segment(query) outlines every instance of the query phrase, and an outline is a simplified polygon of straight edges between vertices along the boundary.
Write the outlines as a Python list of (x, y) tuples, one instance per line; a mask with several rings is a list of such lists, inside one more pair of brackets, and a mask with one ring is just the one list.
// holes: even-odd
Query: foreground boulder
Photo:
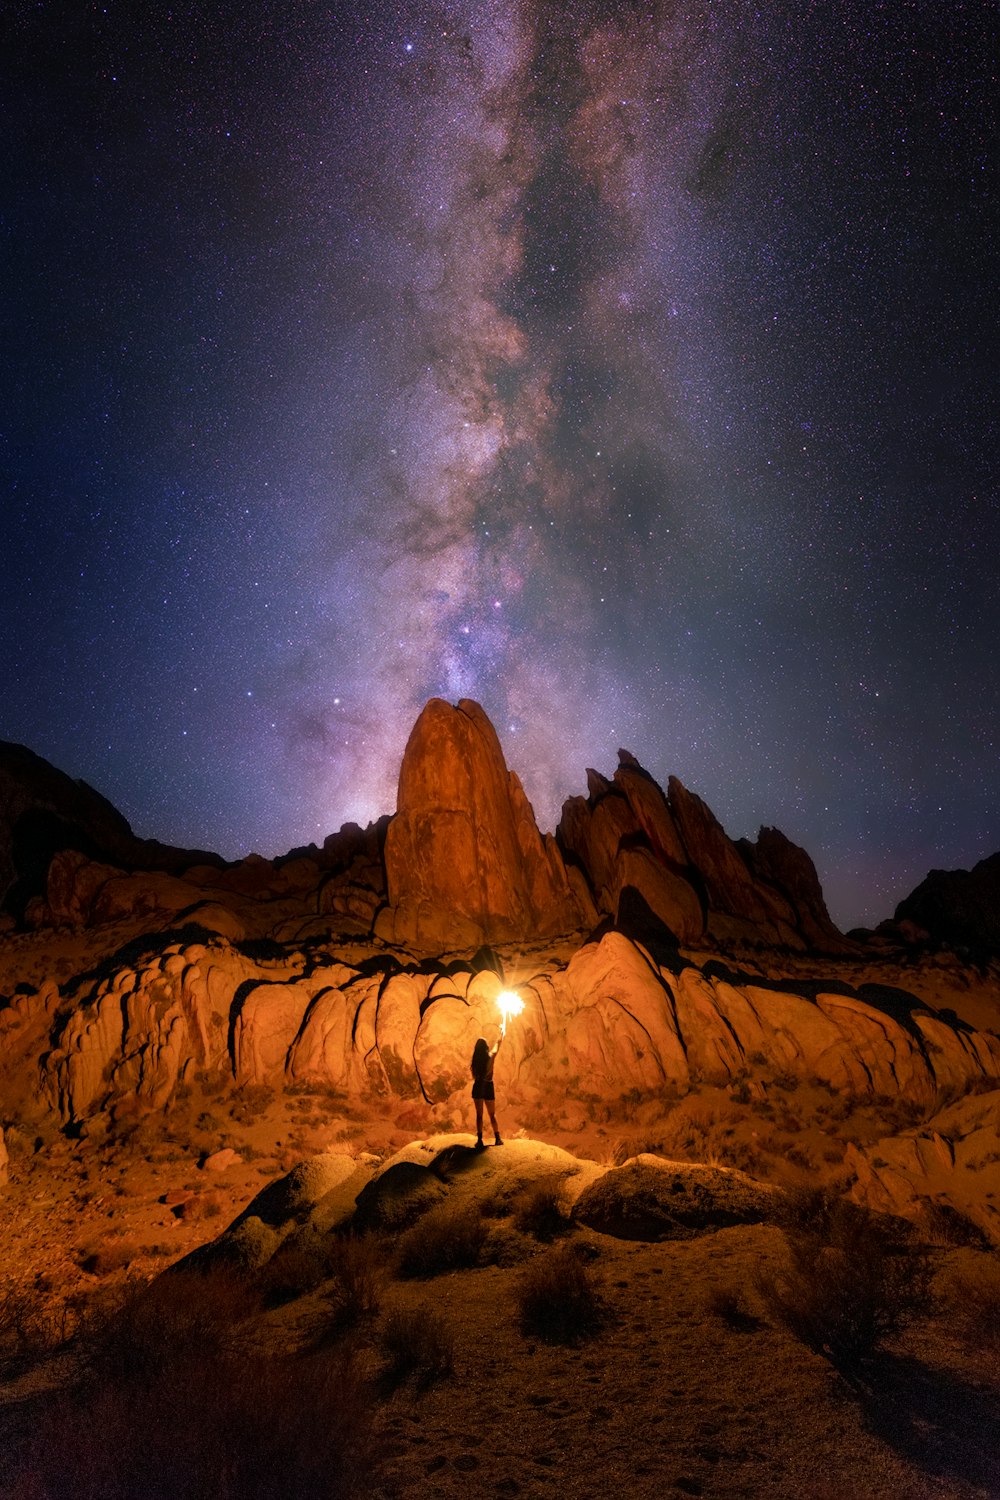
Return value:
[(732, 1225), (773, 1221), (781, 1217), (785, 1196), (779, 1189), (756, 1181), (735, 1169), (672, 1161), (645, 1152), (618, 1167), (608, 1169), (578, 1196), (573, 1217), (583, 1225), (620, 1239), (651, 1241), (686, 1238)]

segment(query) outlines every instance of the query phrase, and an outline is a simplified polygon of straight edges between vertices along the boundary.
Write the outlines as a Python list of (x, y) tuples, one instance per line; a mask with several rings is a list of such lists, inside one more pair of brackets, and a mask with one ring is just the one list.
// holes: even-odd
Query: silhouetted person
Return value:
[(476, 1149), (484, 1149), (483, 1134), (483, 1106), (485, 1102), (494, 1132), (496, 1146), (503, 1144), (496, 1121), (495, 1106), (495, 1091), (493, 1077), (494, 1062), (505, 1035), (505, 1027), (501, 1026), (500, 1035), (492, 1049), (484, 1038), (479, 1038), (475, 1045), (471, 1061), (471, 1071), (473, 1080), (472, 1095), (476, 1107), (477, 1139)]

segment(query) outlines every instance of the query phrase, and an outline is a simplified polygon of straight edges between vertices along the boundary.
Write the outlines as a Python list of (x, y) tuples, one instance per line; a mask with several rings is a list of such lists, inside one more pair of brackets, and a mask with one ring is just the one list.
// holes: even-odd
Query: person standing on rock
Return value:
[(503, 1144), (496, 1121), (495, 1104), (495, 1090), (493, 1076), (495, 1058), (505, 1037), (505, 1026), (501, 1026), (500, 1035), (491, 1049), (486, 1040), (481, 1037), (476, 1042), (471, 1061), (471, 1071), (473, 1080), (472, 1095), (476, 1108), (477, 1139), (476, 1150), (484, 1150), (483, 1131), (483, 1107), (485, 1102), (495, 1135), (495, 1143), (498, 1147)]

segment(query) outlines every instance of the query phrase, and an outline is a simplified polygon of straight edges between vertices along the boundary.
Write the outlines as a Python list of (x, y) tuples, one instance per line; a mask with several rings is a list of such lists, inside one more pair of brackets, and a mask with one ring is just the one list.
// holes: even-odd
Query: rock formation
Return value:
[(970, 870), (932, 870), (921, 884), (897, 906), (894, 920), (911, 938), (970, 950), (975, 953), (1000, 953), (1000, 852), (979, 862)]
[[(8, 882), (8, 934), (0, 939), (0, 1087), (5, 1125), (56, 1121), (69, 1132), (98, 1137), (109, 1126), (183, 1106), (193, 1084), (218, 1098), (244, 1090), (296, 1090), (384, 1103), (403, 1120), (449, 1128), (467, 1115), (470, 1053), (478, 1035), (495, 1035), (498, 991), (514, 986), (526, 1003), (496, 1063), (505, 1106), (545, 1117), (552, 1099), (570, 1100), (596, 1124), (601, 1109), (659, 1120), (700, 1092), (774, 1117), (786, 1087), (887, 1119), (885, 1139), (860, 1131), (846, 1158), (860, 1201), (907, 1214), (931, 1198), (956, 1209), (1000, 1241), (1000, 1218), (976, 1197), (975, 1182), (993, 1181), (1000, 1056), (993, 978), (972, 998), (958, 957), (939, 954), (925, 980), (845, 941), (830, 922), (812, 860), (775, 829), (762, 828), (756, 841), (731, 841), (706, 804), (672, 777), (665, 792), (626, 751), (612, 779), (588, 771), (588, 795), (566, 801), (556, 839), (544, 836), (480, 706), (430, 701), (418, 720), (403, 757), (397, 814), (363, 830), (355, 825), (273, 861), (253, 855), (234, 863), (137, 839), (105, 800), (17, 748), (0, 754), (0, 865)], [(982, 947), (995, 930), (1000, 855), (971, 871), (932, 875), (896, 914), (915, 934)], [(259, 1203), (238, 1233), (241, 1256), (267, 1253), (277, 1234)], [(660, 1198), (662, 1169), (642, 1162), (627, 1181), (629, 1214)], [(623, 1214), (612, 1174), (591, 1206), (608, 1223)], [(343, 1214), (365, 1183), (340, 1180), (324, 1214)], [(374, 1192), (386, 1214), (389, 1194), (414, 1174), (405, 1163)]]
[(86, 928), (136, 920), (147, 930), (193, 926), (237, 940), (269, 938), (282, 943), (341, 935), (371, 935), (416, 953), (473, 950), (484, 943), (527, 942), (592, 930), (603, 913), (632, 935), (652, 942), (654, 929), (676, 945), (768, 946), (839, 953), (849, 947), (830, 921), (812, 861), (775, 829), (761, 829), (757, 842), (731, 841), (704, 802), (671, 777), (667, 794), (626, 750), (611, 781), (589, 770), (587, 796), (567, 800), (555, 839), (540, 833), (519, 779), (507, 769), (495, 730), (480, 706), (465, 699), (456, 708), (436, 699), (426, 705), (411, 734), (401, 765), (397, 813), (364, 830), (349, 824), (325, 841), (272, 861), (252, 855), (232, 865), (214, 856), (139, 839), (105, 799), (15, 745), (0, 752), (0, 877), (7, 878), (7, 910), (28, 926)]
[(28, 899), (42, 889), (51, 857), (60, 849), (70, 847), (95, 855), (99, 852), (122, 858), (137, 842), (126, 819), (107, 800), (82, 781), (75, 781), (21, 745), (0, 741), (0, 906), (20, 915)]
[(181, 1085), (200, 1075), (220, 1086), (313, 1086), (348, 1094), (407, 1098), (462, 1110), (468, 1089), (468, 1062), (476, 1036), (495, 1034), (497, 993), (512, 982), (527, 1004), (496, 1063), (505, 1097), (533, 1102), (573, 1088), (584, 1096), (618, 1099), (630, 1093), (675, 1099), (703, 1083), (737, 1089), (753, 1067), (809, 1080), (856, 1099), (903, 1099), (928, 1114), (947, 1100), (1000, 1082), (1000, 1036), (953, 1023), (929, 1007), (903, 1003), (901, 992), (813, 986), (804, 994), (760, 977), (728, 974), (718, 964), (661, 966), (645, 947), (613, 930), (579, 948), (567, 963), (551, 960), (508, 973), (470, 963), (343, 962), (330, 955), (254, 961), (221, 938), (206, 944), (172, 945), (113, 971), (66, 998), (51, 984), (0, 1012), (0, 1065), (24, 1079), (39, 1066), (44, 1096), (66, 1126), (169, 1106)]
[(574, 896), (555, 841), (540, 834), (518, 777), (507, 769), (496, 732), (480, 705), (465, 699), (455, 707), (433, 698), (421, 713), (407, 743), (400, 772), (397, 811), (389, 825), (384, 849), (389, 904), (377, 917), (375, 932), (385, 941), (428, 953), (548, 937), (580, 929), (594, 914)]
[(556, 837), (568, 863), (574, 864), (584, 873), (598, 909), (627, 927), (623, 912), (637, 897), (667, 927), (678, 944), (743, 943), (842, 953), (850, 947), (828, 917), (816, 871), (808, 855), (776, 830), (762, 828), (757, 842), (730, 840), (706, 804), (671, 776), (667, 795), (628, 751), (619, 751), (620, 763), (612, 781), (588, 770), (588, 798), (571, 798), (565, 804)]

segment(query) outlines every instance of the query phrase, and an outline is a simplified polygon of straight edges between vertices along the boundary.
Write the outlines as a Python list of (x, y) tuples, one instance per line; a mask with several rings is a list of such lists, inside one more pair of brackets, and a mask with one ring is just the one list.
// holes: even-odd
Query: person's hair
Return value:
[(486, 1075), (489, 1058), (489, 1047), (487, 1041), (481, 1037), (475, 1043), (471, 1061), (471, 1070), (474, 1081), (482, 1081)]

